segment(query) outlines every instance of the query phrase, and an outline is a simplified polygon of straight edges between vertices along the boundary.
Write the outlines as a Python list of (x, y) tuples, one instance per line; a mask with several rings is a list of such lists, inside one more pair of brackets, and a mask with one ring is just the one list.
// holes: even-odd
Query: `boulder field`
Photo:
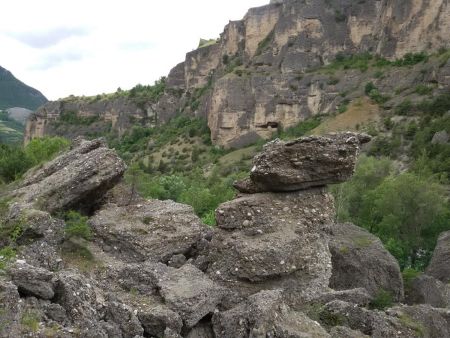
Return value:
[[(234, 184), (238, 191), (236, 198), (219, 206), (216, 211), (217, 227), (205, 226), (189, 206), (169, 201), (147, 200), (135, 195), (132, 189), (120, 180), (126, 168), (122, 160), (99, 139), (91, 141), (77, 140), (71, 150), (41, 167), (31, 170), (20, 184), (6, 196), (8, 205), (3, 217), (4, 228), (14, 229), (21, 225), (15, 236), (1, 239), (0, 245), (13, 247), (18, 253), (0, 276), (0, 337), (123, 337), (211, 338), (266, 337), (450, 337), (450, 315), (447, 283), (450, 276), (438, 265), (449, 256), (446, 234), (442, 235), (428, 272), (412, 280), (406, 293), (398, 264), (375, 236), (352, 224), (336, 224), (333, 199), (327, 190), (326, 184), (343, 182), (351, 177), (361, 145), (370, 139), (366, 134), (342, 133), (302, 138), (288, 143), (277, 140), (267, 144), (256, 157), (249, 178)], [(86, 215), (92, 234), (88, 239), (68, 237), (63, 213), (74, 210)], [(395, 304), (387, 310), (374, 310), (372, 305), (380, 293), (389, 293)]]

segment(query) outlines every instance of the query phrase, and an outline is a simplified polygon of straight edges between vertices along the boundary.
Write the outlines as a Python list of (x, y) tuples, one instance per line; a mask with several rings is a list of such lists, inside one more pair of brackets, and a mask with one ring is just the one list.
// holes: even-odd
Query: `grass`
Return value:
[(23, 314), (20, 322), (23, 328), (26, 330), (34, 333), (38, 331), (39, 329), (40, 315), (33, 311), (28, 310), (30, 311), (27, 311)]
[(357, 131), (361, 126), (366, 125), (371, 122), (377, 122), (380, 118), (380, 107), (366, 98), (362, 98), (351, 102), (348, 106), (347, 110), (339, 115), (326, 117), (323, 122), (311, 131), (312, 134), (317, 135), (333, 132), (346, 131)]
[(72, 239), (64, 242), (61, 248), (61, 256), (65, 264), (75, 267), (84, 272), (91, 271), (98, 266), (98, 262), (95, 260), (94, 256), (87, 246), (87, 244), (81, 240), (76, 240)]
[(425, 329), (423, 325), (419, 322), (415, 320), (408, 315), (404, 313), (399, 316), (399, 320), (402, 325), (411, 329), (416, 333), (418, 337), (424, 337), (425, 335)]
[(393, 302), (393, 298), (391, 293), (385, 290), (381, 289), (380, 289), (372, 300), (369, 305), (370, 308), (373, 309), (383, 310), (387, 308), (392, 307)]
[(13, 260), (14, 259), (16, 255), (16, 250), (9, 246), (7, 246), (0, 249), (0, 270), (5, 270), (9, 262)]

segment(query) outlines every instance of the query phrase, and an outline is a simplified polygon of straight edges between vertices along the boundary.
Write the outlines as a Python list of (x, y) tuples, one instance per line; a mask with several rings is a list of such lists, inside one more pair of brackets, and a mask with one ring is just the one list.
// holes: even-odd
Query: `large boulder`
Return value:
[(207, 271), (211, 277), (231, 289), (236, 294), (228, 300), (237, 302), (251, 294), (266, 289), (286, 289), (285, 297), (290, 298), (289, 305), (293, 306), (297, 302), (301, 302), (302, 296), (309, 297), (326, 289), (331, 272), (331, 260), (325, 233), (332, 222), (334, 212), (332, 198), (324, 189), (316, 188), (308, 190), (288, 193), (262, 193), (243, 196), (234, 200), (220, 205), (216, 211), (217, 227), (208, 249), (207, 258), (209, 263)]
[(382, 290), (389, 292), (392, 296), (394, 301), (402, 301), (404, 292), (403, 289), (403, 282), (399, 266), (395, 259), (384, 247), (379, 239), (364, 229), (349, 223), (337, 224), (332, 227), (332, 234), (330, 238), (329, 246), (332, 258), (332, 273), (329, 286), (334, 289), (341, 290), (356, 288), (361, 287), (366, 289), (372, 297), (376, 297), (378, 293)]
[(405, 302), (410, 305), (417, 304), (428, 304), (434, 307), (448, 307), (450, 300), (450, 296), (448, 286), (433, 277), (429, 276), (425, 274), (419, 276), (408, 282), (407, 288), (405, 290)]
[(80, 140), (74, 143), (72, 150), (39, 167), (28, 172), (19, 188), (12, 195), (23, 204), (32, 205), (37, 209), (53, 212), (74, 207), (79, 208), (92, 208), (96, 203), (122, 176), (126, 168), (125, 164), (118, 156), (114, 150), (108, 149), (103, 139), (97, 139), (92, 141)]
[(223, 312), (218, 312), (213, 315), (213, 326), (215, 334), (217, 338), (227, 338), (266, 337), (293, 338), (310, 337), (325, 338), (330, 336), (317, 322), (313, 321), (301, 312), (296, 312), (290, 309), (283, 301), (282, 290), (273, 290), (269, 291), (262, 291), (249, 297), (247, 300), (230, 310)]
[(242, 192), (250, 193), (268, 191), (278, 192), (283, 191), (292, 191), (330, 184), (343, 182), (349, 179), (353, 173), (357, 157), (359, 153), (361, 144), (368, 142), (371, 138), (367, 134), (345, 133), (305, 137), (292, 141), (285, 142), (277, 139), (264, 145), (264, 150), (253, 159), (253, 166), (250, 176), (250, 180), (236, 183), (235, 187)]
[(19, 261), (8, 270), (13, 282), (17, 286), (20, 293), (27, 296), (33, 296), (38, 298), (51, 300), (54, 296), (53, 273), (42, 268), (38, 268)]
[[(206, 228), (195, 214), (192, 207), (170, 201), (146, 200), (130, 205), (119, 205), (110, 203), (102, 207), (89, 221), (95, 234), (96, 240), (105, 251), (125, 261), (136, 262), (147, 260), (157, 261), (168, 263), (173, 256), (183, 254), (187, 256), (192, 255), (203, 236), (207, 232)], [(180, 256), (177, 256), (178, 261)]]
[(19, 337), (21, 336), (20, 329), (20, 321), (21, 317), (20, 310), (20, 297), (17, 288), (13, 283), (0, 279), (0, 337), (10, 338)]
[(445, 283), (450, 282), (450, 230), (439, 235), (438, 241), (428, 268), (426, 269), (426, 273), (431, 276)]

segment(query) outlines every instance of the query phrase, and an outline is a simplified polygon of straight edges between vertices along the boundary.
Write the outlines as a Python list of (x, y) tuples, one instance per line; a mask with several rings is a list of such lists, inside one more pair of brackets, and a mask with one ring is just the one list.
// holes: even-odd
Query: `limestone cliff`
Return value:
[[(360, 96), (363, 92), (363, 87), (373, 75), (363, 71), (349, 71), (339, 75), (339, 82), (324, 72), (313, 71), (334, 61), (337, 55), (353, 55), (367, 53), (391, 60), (401, 58), (408, 53), (431, 52), (450, 47), (450, 7), (447, 0), (368, 0), (355, 2), (350, 0), (276, 0), (265, 6), (250, 9), (242, 20), (229, 22), (217, 43), (203, 47), (188, 53), (184, 62), (177, 65), (168, 75), (166, 92), (152, 109), (160, 118), (159, 122), (163, 122), (179, 111), (208, 118), (213, 143), (227, 147), (239, 147), (261, 138), (267, 138), (279, 127), (290, 127), (310, 116), (335, 112), (342, 103)], [(407, 87), (422, 81), (433, 81), (438, 84), (439, 89), (448, 88), (450, 81), (450, 64), (441, 65), (432, 65), (432, 69), (400, 69), (390, 72), (383, 77), (375, 80), (380, 91), (393, 92), (400, 82)], [(51, 132), (42, 127), (53, 117), (47, 113), (49, 105), (41, 108), (34, 119), (29, 122), (26, 135), (27, 139)], [(135, 115), (144, 118), (148, 111), (121, 108), (105, 114), (115, 116)], [(86, 112), (81, 107), (76, 111), (82, 114)], [(119, 129), (128, 127), (124, 123)]]

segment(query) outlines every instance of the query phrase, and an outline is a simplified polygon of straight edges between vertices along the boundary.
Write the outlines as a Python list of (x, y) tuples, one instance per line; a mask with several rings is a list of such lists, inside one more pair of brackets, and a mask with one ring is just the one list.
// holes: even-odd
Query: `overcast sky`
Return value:
[(126, 89), (133, 87), (136, 83), (148, 84), (167, 74), (172, 67), (184, 60), (185, 53), (196, 48), (200, 38), (217, 38), (229, 20), (240, 20), (249, 8), (267, 4), (270, 0), (121, 0), (15, 0), (2, 3), (2, 18), (0, 22), (0, 66), (8, 69), (18, 78), (27, 84), (39, 90), (51, 100), (70, 95), (92, 95), (114, 91), (119, 87)]

